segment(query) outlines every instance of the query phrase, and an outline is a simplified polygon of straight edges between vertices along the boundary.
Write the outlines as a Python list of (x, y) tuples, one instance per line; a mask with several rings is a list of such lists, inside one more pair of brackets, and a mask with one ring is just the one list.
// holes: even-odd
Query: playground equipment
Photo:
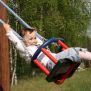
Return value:
[[(61, 46), (61, 51), (62, 51), (68, 48), (68, 46), (64, 43), (62, 39), (57, 38), (53, 38), (51, 39), (50, 39), (44, 42), (43, 45), (41, 45), (35, 53), (33, 57), (32, 58), (32, 62), (40, 68), (38, 69), (40, 69), (47, 75), (46, 80), (49, 82), (55, 82), (57, 84), (62, 84), (67, 78), (71, 77), (77, 68), (80, 64), (79, 62), (75, 62), (68, 59), (59, 60), (55, 60), (57, 59), (55, 58), (47, 51), (46, 47), (50, 44), (54, 42), (55, 42), (59, 45)], [(41, 61), (37, 59), (37, 58), (41, 51), (52, 61), (56, 64), (55, 65), (54, 68), (50, 71), (44, 66), (39, 62)], [(9, 8), (2, 0), (0, 0), (0, 3), (11, 13), (16, 17), (17, 20), (18, 18), (18, 22), (19, 21), (26, 27), (31, 28), (28, 24), (23, 21), (15, 12), (14, 14), (14, 11)], [(40, 35), (37, 33), (37, 37), (42, 41), (44, 41), (42, 40), (46, 38), (44, 38)], [(0, 23), (4, 23), (1, 19), (0, 22)], [(21, 36), (17, 35), (17, 37), (22, 38)]]
[[(71, 77), (80, 64), (79, 62), (72, 62), (72, 61), (68, 59), (56, 60), (56, 58), (55, 58), (47, 51), (46, 46), (54, 42), (55, 42), (59, 45), (61, 46), (61, 50), (59, 51), (62, 51), (68, 48), (68, 47), (63, 41), (63, 39), (59, 38), (61, 39), (57, 38), (52, 38), (43, 43), (43, 45), (41, 45), (35, 53), (33, 57), (32, 58), (33, 63), (37, 65), (40, 69), (42, 71), (47, 75), (46, 80), (49, 82), (55, 82), (57, 84), (62, 84), (67, 78)], [(42, 52), (43, 52), (51, 61), (55, 63), (55, 64), (54, 68), (50, 71), (44, 66), (39, 62), (41, 61), (37, 59), (37, 58), (41, 51)]]
[[(4, 29), (1, 25), (0, 28), (0, 91), (10, 91), (10, 74), (9, 69), (10, 71), (9, 66), (9, 59), (8, 52), (9, 54), (8, 45), (8, 41), (4, 33)], [(7, 12), (5, 8), (0, 4), (0, 18), (6, 21), (6, 20), (8, 17), (7, 16)], [(6, 3), (8, 0), (2, 0)]]

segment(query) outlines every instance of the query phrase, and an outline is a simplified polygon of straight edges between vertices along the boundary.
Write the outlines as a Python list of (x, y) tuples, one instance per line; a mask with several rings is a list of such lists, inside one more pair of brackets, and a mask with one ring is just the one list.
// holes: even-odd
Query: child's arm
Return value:
[(24, 52), (25, 51), (23, 42), (21, 41), (23, 40), (21, 40), (15, 35), (13, 31), (10, 27), (10, 25), (5, 23), (4, 25), (3, 23), (3, 26), (6, 32), (6, 35), (9, 39), (15, 46), (17, 50)]
[(30, 62), (31, 60), (31, 54), (30, 53), (26, 48), (24, 44), (22, 38), (21, 40), (21, 36), (19, 39), (19, 34), (16, 33), (18, 32), (15, 32), (12, 28), (11, 29), (9, 24), (3, 24), (3, 26), (6, 32), (6, 35), (10, 41), (14, 44), (17, 50), (19, 50), (19, 52), (22, 58), (23, 57), (26, 61)]
[(5, 23), (3, 25), (4, 29), (6, 32), (7, 34), (10, 30), (10, 25)]

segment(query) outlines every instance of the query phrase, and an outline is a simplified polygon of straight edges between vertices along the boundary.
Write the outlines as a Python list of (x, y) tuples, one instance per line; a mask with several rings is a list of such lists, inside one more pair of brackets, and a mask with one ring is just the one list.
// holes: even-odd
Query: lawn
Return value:
[(56, 85), (55, 83), (49, 83), (45, 80), (45, 76), (33, 77), (35, 78), (23, 80), (18, 81), (18, 85), (14, 86), (11, 86), (11, 91), (91, 91), (91, 69), (87, 69), (83, 71), (79, 71), (75, 72), (75, 74), (70, 78), (65, 81), (64, 84), (60, 85)]

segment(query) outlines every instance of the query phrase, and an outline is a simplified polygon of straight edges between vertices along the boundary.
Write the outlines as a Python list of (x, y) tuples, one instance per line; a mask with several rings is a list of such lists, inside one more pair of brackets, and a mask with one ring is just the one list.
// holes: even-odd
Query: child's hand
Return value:
[(3, 26), (6, 32), (9, 32), (10, 28), (10, 25), (5, 23), (4, 25), (3, 23)]

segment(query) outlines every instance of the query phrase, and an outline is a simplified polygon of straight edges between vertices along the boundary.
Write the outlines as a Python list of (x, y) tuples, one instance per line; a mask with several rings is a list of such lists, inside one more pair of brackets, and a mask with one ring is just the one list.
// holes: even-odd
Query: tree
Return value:
[[(34, 26), (37, 27), (39, 33), (46, 38), (57, 37), (59, 38), (60, 37), (64, 38), (66, 43), (71, 46), (80, 46), (85, 47), (86, 45), (85, 46), (87, 39), (85, 36), (88, 25), (89, 24), (90, 14), (86, 5), (87, 2), (83, 0), (18, 0), (16, 1), (17, 5), (17, 12), (30, 26)], [(15, 27), (15, 22), (12, 22), (16, 19), (14, 17), (10, 16), (10, 21), (11, 25)], [(20, 30), (23, 26), (22, 27), (20, 23), (18, 23), (18, 28), (16, 29)], [(11, 4), (9, 5), (12, 7), (13, 4)], [(24, 63), (22, 67), (24, 67), (25, 64)], [(20, 69), (22, 68), (18, 68), (18, 70)], [(22, 62), (21, 64), (18, 65), (22, 65)], [(24, 72), (24, 70), (21, 71)], [(19, 61), (19, 56), (18, 59)]]

